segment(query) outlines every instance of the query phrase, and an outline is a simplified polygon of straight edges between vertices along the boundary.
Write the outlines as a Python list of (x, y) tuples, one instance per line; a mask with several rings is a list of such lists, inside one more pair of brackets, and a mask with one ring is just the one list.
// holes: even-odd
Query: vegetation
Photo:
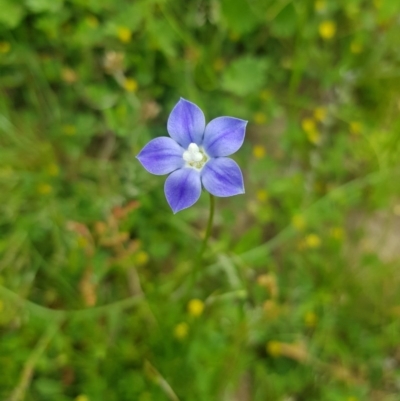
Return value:
[[(162, 401), (237, 401), (396, 401), (400, 392), (400, 275), (398, 238), (400, 233), (400, 147), (399, 2), (391, 0), (189, 0), (0, 0), (0, 399), (14, 401)], [(235, 157), (245, 176), (246, 195), (217, 199), (212, 234), (192, 290), (187, 290), (207, 223), (209, 200), (204, 192), (198, 204), (173, 216), (163, 193), (164, 178), (147, 173), (134, 157), (150, 139), (165, 134), (168, 114), (181, 96), (201, 106), (208, 121), (223, 114), (249, 120), (245, 143)]]

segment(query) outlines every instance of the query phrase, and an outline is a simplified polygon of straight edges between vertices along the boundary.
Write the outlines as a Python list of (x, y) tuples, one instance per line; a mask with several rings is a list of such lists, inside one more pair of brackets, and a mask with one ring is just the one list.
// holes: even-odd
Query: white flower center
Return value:
[(187, 167), (191, 167), (196, 169), (201, 170), (202, 168), (208, 160), (208, 158), (204, 151), (204, 149), (198, 147), (198, 145), (194, 143), (190, 143), (187, 150), (183, 152), (183, 159), (185, 160), (186, 164)]

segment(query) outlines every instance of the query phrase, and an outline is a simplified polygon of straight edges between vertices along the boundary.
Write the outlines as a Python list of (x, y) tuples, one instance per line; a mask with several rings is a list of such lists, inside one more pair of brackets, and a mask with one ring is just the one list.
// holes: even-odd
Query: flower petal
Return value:
[(165, 183), (164, 190), (167, 200), (174, 213), (191, 206), (199, 199), (201, 192), (201, 181), (199, 172), (191, 168), (184, 168), (176, 171), (169, 175)]
[(187, 149), (190, 143), (194, 143), (201, 145), (205, 127), (205, 118), (203, 112), (198, 106), (191, 102), (181, 98), (170, 114), (167, 125), (167, 129), (170, 136), (183, 147)]
[(136, 157), (141, 163), (146, 170), (153, 174), (158, 175), (167, 174), (184, 166), (183, 154), (184, 150), (172, 139), (168, 137), (159, 137), (150, 141), (141, 151)]
[(226, 197), (244, 193), (244, 188), (243, 177), (240, 168), (235, 161), (229, 158), (223, 157), (209, 160), (204, 167), (201, 173), (202, 182), (206, 190), (213, 195), (220, 197)]
[(232, 117), (218, 117), (208, 123), (205, 129), (203, 144), (205, 150), (209, 156), (214, 157), (228, 156), (234, 153), (242, 146), (244, 139), (247, 121)]

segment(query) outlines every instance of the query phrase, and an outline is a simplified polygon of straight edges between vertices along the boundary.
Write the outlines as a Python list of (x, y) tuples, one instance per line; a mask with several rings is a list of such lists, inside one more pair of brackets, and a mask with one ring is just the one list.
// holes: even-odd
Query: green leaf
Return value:
[(63, 2), (63, 0), (26, 0), (26, 4), (29, 9), (33, 12), (35, 13), (46, 12), (51, 12), (53, 13), (58, 11), (62, 8)]
[(20, 22), (24, 16), (25, 12), (24, 8), (19, 4), (18, 4), (12, 0), (0, 0), (0, 23), (4, 24), (7, 28), (14, 28), (19, 25)]
[(270, 27), (271, 31), (274, 36), (283, 38), (287, 38), (291, 36), (295, 33), (297, 26), (297, 17), (295, 9), (293, 5), (289, 4), (281, 11), (271, 23)]
[(233, 32), (240, 34), (244, 34), (249, 32), (255, 28), (259, 24), (259, 19), (255, 13), (251, 9), (248, 1), (244, 0), (222, 0), (222, 12), (228, 26)]
[(266, 59), (258, 58), (250, 56), (246, 56), (233, 61), (224, 72), (222, 78), (222, 88), (230, 92), (240, 96), (248, 95), (248, 94), (253, 93), (261, 89), (265, 85), (266, 73), (268, 66), (268, 62)]

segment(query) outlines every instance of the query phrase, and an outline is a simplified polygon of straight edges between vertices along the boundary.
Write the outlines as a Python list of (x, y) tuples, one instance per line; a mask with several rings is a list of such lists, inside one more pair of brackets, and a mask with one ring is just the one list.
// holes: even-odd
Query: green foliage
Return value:
[(266, 72), (268, 65), (268, 61), (265, 59), (260, 59), (253, 57), (246, 56), (233, 61), (225, 70), (222, 77), (222, 88), (238, 96), (245, 96), (259, 91), (264, 87), (266, 78)]
[[(391, 0), (358, 1), (215, 0), (194, 2), (155, 0), (0, 0), (0, 399), (35, 401), (214, 400), (295, 401), (396, 401), (400, 390), (400, 285), (398, 248), (400, 205), (400, 159), (398, 17), (399, 3)], [(195, 283), (189, 287), (208, 216), (208, 199), (204, 194), (196, 206), (173, 216), (163, 194), (164, 177), (150, 176), (134, 157), (151, 138), (166, 134), (167, 116), (181, 95), (201, 106), (208, 120), (225, 114), (249, 120), (245, 144), (235, 157), (245, 174), (246, 195), (217, 200), (215, 225)]]

